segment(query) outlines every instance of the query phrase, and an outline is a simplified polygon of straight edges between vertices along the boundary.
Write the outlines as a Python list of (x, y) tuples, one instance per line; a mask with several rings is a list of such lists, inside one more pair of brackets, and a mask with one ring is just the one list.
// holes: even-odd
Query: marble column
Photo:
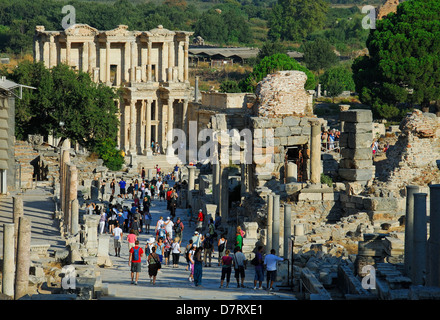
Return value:
[(147, 153), (152, 152), (151, 147), (151, 139), (152, 141), (151, 134), (151, 127), (152, 107), (152, 101), (153, 100), (149, 99), (147, 100), (146, 101), (146, 147)]
[(13, 222), (15, 226), (14, 235), (14, 244), (15, 248), (17, 247), (19, 222), (20, 218), (23, 217), (24, 213), (23, 208), (23, 201), (21, 196), (19, 195), (15, 195), (17, 196), (13, 196)]
[(218, 153), (217, 153), (213, 155), (213, 162), (211, 163), (212, 169), (212, 188), (213, 200), (216, 205), (219, 205), (220, 194), (219, 196), (220, 190), (219, 188), (220, 184), (220, 166), (218, 157)]
[(26, 217), (21, 217), (19, 221), (17, 253), (16, 258), (17, 259), (16, 266), (15, 291), (15, 295), (14, 299), (17, 300), (24, 296), (28, 293), (29, 276), (30, 264), (30, 255), (31, 233), (31, 225), (29, 219)]
[(184, 81), (188, 81), (189, 79), (189, 39), (186, 39), (184, 45)]
[(168, 82), (170, 82), (174, 81), (173, 76), (174, 58), (174, 42), (172, 41), (168, 43), (168, 67), (167, 71), (168, 75)]
[(41, 40), (37, 39), (34, 42), (34, 58), (36, 62), (38, 62), (42, 60), (41, 58), (41, 54), (40, 41)]
[(130, 103), (130, 143), (130, 154), (132, 155), (136, 154), (136, 100), (131, 100)]
[(428, 250), (427, 285), (429, 286), (440, 287), (440, 220), (440, 183), (435, 185), (430, 185), (430, 224), (428, 246)]
[(69, 190), (68, 191), (67, 205), (66, 208), (65, 219), (66, 233), (69, 233), (71, 231), (72, 211), (72, 201), (76, 199), (77, 199), (77, 189), (78, 183), (77, 179), (78, 175), (77, 168), (75, 165), (70, 165), (68, 171), (69, 172), (68, 177), (68, 181), (67, 185)]
[(106, 73), (106, 82), (107, 84), (110, 83), (110, 42), (108, 41), (106, 41), (106, 56), (105, 61)]
[[(91, 40), (88, 44), (88, 71), (89, 73), (93, 73), (93, 69), (95, 68), (96, 64), (96, 46), (94, 42), (92, 41)], [(94, 74), (93, 77), (94, 79)]]
[(222, 221), (226, 222), (228, 221), (229, 211), (229, 165), (226, 165), (220, 161), (220, 176), (219, 178), (220, 182), (219, 186), (220, 196), (219, 202), (220, 210), (219, 210)]
[(273, 223), (272, 230), (273, 228), (272, 234), (273, 238), (272, 239), (273, 249), (275, 249), (276, 253), (276, 255), (280, 255), (279, 248), (280, 250), (280, 196), (276, 194), (275, 193), (273, 200)]
[(405, 234), (404, 259), (404, 269), (407, 276), (411, 279), (413, 274), (412, 270), (413, 255), (414, 251), (413, 246), (414, 241), (413, 238), (414, 237), (413, 232), (414, 210), (414, 194), (419, 193), (419, 187), (414, 185), (410, 185), (406, 187), (406, 202), (405, 225)]
[(71, 214), (70, 231), (71, 235), (77, 235), (79, 231), (79, 203), (77, 198), (73, 200), (71, 204)]
[(173, 104), (174, 100), (175, 99), (171, 98), (168, 101), (168, 122), (166, 135), (167, 143), (167, 155), (169, 156), (173, 156), (174, 154), (174, 150), (172, 145), (173, 141), (173, 136), (174, 118), (174, 109)]
[(149, 41), (147, 43), (147, 49), (148, 47), (147, 54), (147, 81), (150, 82), (152, 81), (152, 55), (151, 57), (152, 49), (152, 43), (153, 42)]
[(66, 40), (66, 63), (69, 67), (71, 64), (71, 42), (68, 40)]
[(188, 112), (188, 100), (186, 99), (183, 100), (182, 111), (182, 120), (181, 127), (183, 131), (187, 132), (188, 128), (187, 122)]
[(131, 56), (130, 63), (131, 68), (130, 71), (130, 80), (131, 82), (135, 82), (136, 80), (136, 68), (135, 68), (137, 64), (136, 63), (136, 54), (137, 46), (135, 41), (132, 41), (131, 44), (131, 53), (130, 58)]
[(10, 297), (14, 298), (14, 290), (15, 268), (15, 245), (14, 241), (15, 237), (15, 223), (4, 223), (3, 226), (3, 255), (2, 278), (2, 293)]
[(50, 35), (49, 50), (49, 68), (51, 68), (55, 66), (56, 64), (57, 55), (56, 48), (56, 44), (53, 35)]
[(82, 52), (82, 65), (81, 65), (83, 73), (84, 72), (88, 72), (89, 66), (89, 62), (88, 64), (89, 58), (89, 41), (88, 43), (87, 41), (83, 43)]
[(283, 245), (284, 253), (284, 259), (288, 259), (290, 258), (291, 250), (292, 249), (290, 244), (291, 242), (290, 238), (291, 236), (291, 205), (289, 204), (285, 204), (284, 207), (284, 241)]
[(314, 184), (320, 183), (321, 179), (321, 127), (319, 122), (314, 121), (311, 126), (311, 138), (310, 136), (311, 144), (311, 148), (310, 152), (311, 158), (310, 162), (311, 166), (310, 175), (311, 173), (310, 182)]
[(139, 120), (140, 130), (139, 137), (140, 135), (139, 148), (139, 152), (140, 154), (144, 154), (146, 148), (146, 144), (145, 140), (146, 136), (146, 121), (145, 117), (146, 111), (146, 100), (141, 100), (140, 118)]
[(427, 193), (414, 193), (414, 204), (413, 235), (413, 250), (411, 268), (411, 279), (413, 285), (424, 285), (426, 278), (427, 234)]
[(270, 254), (270, 251), (273, 247), (273, 195), (268, 193), (267, 198), (267, 228), (266, 247), (266, 251), (265, 249), (266, 254)]

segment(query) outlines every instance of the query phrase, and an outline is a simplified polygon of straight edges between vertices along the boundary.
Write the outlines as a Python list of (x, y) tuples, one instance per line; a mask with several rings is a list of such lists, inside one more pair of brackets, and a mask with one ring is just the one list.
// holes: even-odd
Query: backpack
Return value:
[(204, 240), (204, 248), (207, 249), (211, 249), (212, 247), (212, 242), (211, 238), (208, 238)]
[(139, 246), (137, 249), (133, 247), (133, 252), (132, 261), (138, 261), (139, 259), (139, 248), (140, 250)]
[(181, 226), (182, 222), (178, 223), (180, 224), (176, 224), (175, 228), (175, 232), (177, 233), (181, 233), (182, 229)]
[(164, 229), (160, 229), (159, 232), (159, 237), (161, 237), (165, 238), (166, 236), (166, 230)]

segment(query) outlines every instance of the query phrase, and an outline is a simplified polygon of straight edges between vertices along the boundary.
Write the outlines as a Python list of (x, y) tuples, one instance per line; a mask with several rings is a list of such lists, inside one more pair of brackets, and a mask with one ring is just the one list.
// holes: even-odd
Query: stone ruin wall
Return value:
[(313, 114), (312, 103), (313, 105), (312, 96), (304, 88), (307, 78), (306, 73), (299, 71), (280, 71), (268, 75), (257, 85), (256, 92), (257, 97), (254, 110), (255, 114), (260, 117), (277, 117), (289, 115), (301, 116)]

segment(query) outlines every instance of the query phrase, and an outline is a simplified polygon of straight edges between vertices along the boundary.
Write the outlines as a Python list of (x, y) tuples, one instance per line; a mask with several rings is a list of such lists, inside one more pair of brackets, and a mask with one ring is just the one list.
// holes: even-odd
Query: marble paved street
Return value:
[[(221, 268), (217, 263), (218, 255), (215, 251), (211, 267), (203, 267), (202, 286), (196, 287), (188, 280), (189, 272), (185, 268), (184, 248), (193, 234), (195, 225), (188, 226), (188, 221), (182, 209), (178, 209), (176, 217), (180, 216), (184, 223), (185, 229), (183, 234), (182, 249), (178, 268), (163, 265), (157, 277), (155, 286), (150, 283), (146, 261), (144, 259), (138, 285), (131, 284), (130, 268), (128, 264), (128, 243), (125, 239), (122, 245), (120, 257), (115, 257), (113, 243), (113, 239), (110, 240), (110, 251), (113, 267), (101, 269), (102, 282), (107, 284), (111, 295), (103, 297), (102, 300), (113, 299), (126, 299), (195, 300), (295, 300), (292, 293), (275, 288), (275, 293), (269, 293), (265, 290), (253, 290), (254, 266), (249, 265), (246, 271), (245, 288), (238, 288), (232, 271), (229, 288), (219, 288), (221, 272)], [(150, 233), (140, 233), (139, 238), (140, 244), (143, 249), (147, 241), (153, 234), (155, 224), (161, 215), (165, 220), (168, 215), (165, 201), (154, 200), (151, 209), (153, 219)], [(267, 284), (263, 283), (264, 289)]]

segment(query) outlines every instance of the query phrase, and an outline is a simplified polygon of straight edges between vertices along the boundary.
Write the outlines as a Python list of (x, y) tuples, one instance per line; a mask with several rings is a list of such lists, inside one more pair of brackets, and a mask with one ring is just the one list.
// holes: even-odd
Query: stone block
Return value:
[(286, 137), (290, 136), (290, 128), (288, 127), (279, 127), (275, 128), (275, 133), (274, 131), (275, 137)]
[(291, 127), (294, 126), (298, 126), (300, 122), (300, 118), (296, 117), (295, 117), (289, 116), (291, 117), (287, 117), (283, 118), (283, 126), (287, 126)]
[[(373, 117), (372, 119), (372, 114), (371, 110), (353, 109), (352, 110), (348, 110), (346, 111), (340, 112), (339, 116), (339, 120), (342, 121), (348, 122), (363, 123), (368, 123), (368, 122), (372, 123)], [(346, 123), (344, 123), (345, 127)]]
[(367, 181), (373, 178), (373, 174), (372, 170), (368, 169), (350, 169), (340, 168), (338, 171), (340, 177), (346, 180), (351, 181)]
[(356, 123), (346, 122), (348, 123), (344, 123), (344, 132), (355, 133), (368, 133), (373, 132), (373, 123), (365, 122), (367, 123)]
[(322, 193), (307, 193), (301, 192), (298, 196), (298, 200), (301, 201), (321, 201), (322, 199)]
[(363, 200), (363, 206), (364, 206), (366, 210), (376, 211), (395, 212), (397, 211), (398, 207), (397, 199), (396, 198), (374, 197), (365, 197)]
[(373, 165), (373, 164), (372, 160), (358, 160), (346, 159), (342, 159), (339, 164), (340, 169), (341, 168), (350, 169), (371, 169)]
[(349, 133), (348, 136), (347, 146), (350, 148), (354, 149), (361, 148), (370, 148), (373, 141), (373, 137), (372, 133), (359, 133), (353, 134), (355, 133)]
[(308, 141), (308, 136), (289, 136), (287, 139), (287, 144), (291, 146), (294, 145), (303, 145), (307, 143)]
[(347, 158), (357, 160), (372, 160), (372, 150), (369, 146), (368, 148), (358, 148), (354, 149), (346, 148), (342, 148), (340, 153), (342, 158)]

